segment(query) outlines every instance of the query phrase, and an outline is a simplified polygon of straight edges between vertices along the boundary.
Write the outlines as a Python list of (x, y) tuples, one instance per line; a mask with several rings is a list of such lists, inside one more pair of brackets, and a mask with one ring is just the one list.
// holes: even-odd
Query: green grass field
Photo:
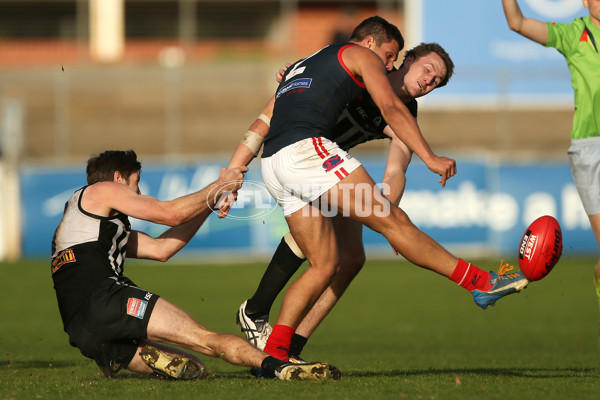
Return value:
[[(84, 358), (69, 345), (60, 321), (49, 271), (49, 262), (43, 261), (0, 265), (0, 271), (6, 283), (0, 293), (2, 316), (0, 323), (0, 400), (17, 399), (262, 399), (527, 399), (600, 399), (600, 357), (598, 327), (599, 313), (592, 280), (594, 260), (564, 257), (548, 277), (532, 284), (523, 292), (501, 300), (496, 307), (484, 311), (475, 306), (470, 294), (444, 278), (401, 261), (370, 261), (333, 312), (314, 335), (303, 354), (307, 359), (328, 361), (341, 369), (345, 375), (340, 381), (310, 382), (286, 382), (253, 378), (246, 369), (230, 365), (218, 359), (203, 358), (212, 378), (190, 382), (176, 382), (135, 375), (124, 370), (113, 380), (105, 379), (92, 361)], [(240, 334), (234, 322), (235, 311), (241, 302), (251, 295), (264, 269), (263, 264), (213, 265), (129, 263), (125, 273), (141, 287), (154, 291), (188, 311), (202, 323), (212, 329)], [(478, 265), (495, 270), (496, 262), (481, 260)], [(270, 317), (274, 320), (279, 307), (277, 303)]]

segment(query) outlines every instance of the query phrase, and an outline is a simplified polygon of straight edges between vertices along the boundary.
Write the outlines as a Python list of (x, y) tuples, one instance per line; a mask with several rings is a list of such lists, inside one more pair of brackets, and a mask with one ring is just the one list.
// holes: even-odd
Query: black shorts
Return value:
[(78, 348), (84, 356), (95, 360), (98, 365), (106, 374), (115, 373), (122, 368), (126, 368), (133, 358), (139, 345), (139, 340), (147, 338), (147, 326), (154, 307), (159, 296), (135, 286), (132, 281), (125, 277), (117, 278), (108, 278), (96, 287), (69, 323), (65, 330), (69, 335), (69, 341), (71, 345)]

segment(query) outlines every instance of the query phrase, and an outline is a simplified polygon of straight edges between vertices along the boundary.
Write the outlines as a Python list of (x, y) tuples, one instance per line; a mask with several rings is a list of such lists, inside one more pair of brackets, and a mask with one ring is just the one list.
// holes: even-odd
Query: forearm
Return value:
[(210, 212), (205, 212), (188, 222), (178, 226), (170, 228), (164, 232), (157, 238), (153, 238), (142, 232), (136, 231), (132, 231), (128, 244), (127, 257), (160, 261), (164, 262), (168, 260), (185, 246), (194, 236), (203, 223), (210, 214)]
[(406, 107), (404, 107), (405, 110), (399, 107), (395, 107), (390, 110), (382, 110), (382, 114), (392, 129), (397, 138), (401, 141), (427, 164), (435, 155), (422, 134), (418, 125)]
[(509, 28), (514, 31), (518, 32), (521, 28), (524, 18), (521, 10), (516, 0), (503, 0), (502, 3), (504, 12)]
[(534, 19), (525, 17), (522, 12), (516, 0), (503, 0), (502, 2), (505, 16), (509, 27), (512, 31), (514, 31), (527, 38), (543, 45), (546, 45), (548, 40), (548, 28), (545, 22)]
[(197, 192), (179, 198), (173, 201), (177, 202), (174, 213), (182, 218), (177, 223), (169, 226), (181, 225), (204, 215), (207, 216), (217, 207), (217, 204), (222, 197), (230, 192), (228, 189), (228, 181), (221, 179), (219, 179)]
[(262, 146), (262, 142), (269, 132), (270, 120), (273, 112), (274, 98), (272, 97), (264, 108), (262, 112), (250, 126), (235, 150), (228, 166), (229, 168), (241, 166), (247, 166), (258, 154)]
[(406, 183), (406, 172), (411, 159), (411, 152), (405, 145), (396, 138), (393, 140), (388, 153), (388, 158), (382, 182), (384, 196), (389, 200), (392, 205), (399, 205), (399, 204), (404, 192)]
[(382, 182), (383, 188), (383, 194), (388, 200), (392, 205), (398, 206), (403, 195), (405, 187), (406, 181), (406, 177), (404, 173), (398, 171), (392, 174), (388, 174), (384, 175)]
[(155, 243), (156, 253), (161, 261), (166, 261), (178, 252), (191, 240), (208, 217), (212, 211), (206, 210), (188, 222), (183, 224), (169, 229), (155, 239)]
[(234, 152), (228, 165), (229, 168), (240, 166), (247, 166), (256, 156), (252, 150), (247, 146), (241, 143), (240, 142)]
[(218, 203), (225, 196), (237, 193), (243, 183), (243, 174), (249, 169), (243, 166), (232, 168), (222, 168), (216, 181), (199, 191), (166, 203), (170, 203), (173, 212), (179, 219), (170, 222), (174, 222), (170, 226), (180, 225), (206, 213), (209, 213), (219, 207)]

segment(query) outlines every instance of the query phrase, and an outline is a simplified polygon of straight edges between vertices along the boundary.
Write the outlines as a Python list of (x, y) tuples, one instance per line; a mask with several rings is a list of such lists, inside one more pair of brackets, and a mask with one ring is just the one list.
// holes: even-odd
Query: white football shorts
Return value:
[(571, 144), (568, 151), (572, 175), (583, 205), (587, 215), (591, 215), (600, 214), (600, 137), (572, 140)]
[(360, 162), (338, 147), (336, 143), (322, 137), (314, 137), (301, 140), (282, 149), (269, 157), (261, 159), (262, 176), (267, 189), (283, 210), (285, 216), (292, 214), (319, 197), (337, 184), (357, 168), (361, 166)]

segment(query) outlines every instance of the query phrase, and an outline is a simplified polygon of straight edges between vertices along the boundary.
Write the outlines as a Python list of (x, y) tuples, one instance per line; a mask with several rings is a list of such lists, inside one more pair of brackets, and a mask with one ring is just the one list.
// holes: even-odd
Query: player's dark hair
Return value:
[(355, 28), (350, 37), (350, 41), (355, 42), (360, 42), (369, 36), (373, 37), (377, 46), (381, 46), (383, 43), (387, 43), (393, 40), (398, 41), (399, 49), (402, 50), (404, 46), (404, 40), (402, 35), (398, 28), (383, 18), (378, 16), (373, 16), (364, 20)]
[(102, 152), (98, 155), (92, 155), (88, 161), (86, 170), (87, 176), (87, 184), (92, 184), (103, 181), (112, 181), (115, 172), (119, 171), (126, 180), (134, 173), (141, 171), (141, 164), (137, 159), (136, 153), (132, 150), (122, 151), (110, 150)]
[(413, 48), (406, 51), (404, 57), (404, 62), (406, 58), (412, 56), (416, 60), (433, 52), (440, 56), (445, 64), (447, 72), (445, 76), (437, 87), (441, 87), (446, 85), (452, 76), (454, 69), (454, 64), (449, 55), (442, 46), (437, 43), (434, 42), (430, 43), (421, 43)]

